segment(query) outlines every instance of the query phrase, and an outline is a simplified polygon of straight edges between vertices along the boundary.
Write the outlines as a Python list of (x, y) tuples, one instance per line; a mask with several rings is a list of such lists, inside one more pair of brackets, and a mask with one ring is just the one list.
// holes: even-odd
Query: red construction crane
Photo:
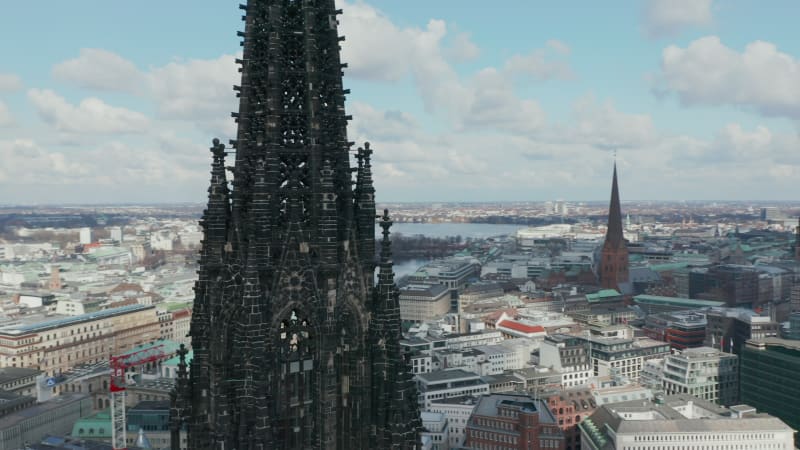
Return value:
[(129, 368), (163, 360), (170, 355), (166, 352), (163, 343), (157, 345), (118, 356), (111, 356), (110, 360), (111, 374), (110, 387), (112, 430), (112, 446), (114, 450), (127, 450), (126, 435), (126, 417), (125, 400), (127, 380), (126, 382), (126, 373)]

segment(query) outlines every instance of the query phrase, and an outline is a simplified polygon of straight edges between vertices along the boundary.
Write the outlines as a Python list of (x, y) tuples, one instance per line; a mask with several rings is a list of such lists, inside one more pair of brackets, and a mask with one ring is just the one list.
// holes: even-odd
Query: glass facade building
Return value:
[(760, 340), (749, 340), (740, 353), (740, 401), (761, 411), (779, 418), (794, 429), (800, 429), (800, 376), (800, 340), (789, 340), (777, 338), (768, 338)]

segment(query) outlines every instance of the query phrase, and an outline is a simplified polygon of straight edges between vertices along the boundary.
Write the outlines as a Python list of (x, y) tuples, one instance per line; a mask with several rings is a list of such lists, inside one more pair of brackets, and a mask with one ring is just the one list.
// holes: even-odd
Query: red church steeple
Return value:
[(622, 218), (620, 203), (616, 163), (614, 165), (611, 197), (609, 211), (607, 231), (602, 251), (600, 266), (600, 281), (603, 288), (620, 290), (620, 284), (629, 282), (629, 263), (627, 246), (623, 235)]

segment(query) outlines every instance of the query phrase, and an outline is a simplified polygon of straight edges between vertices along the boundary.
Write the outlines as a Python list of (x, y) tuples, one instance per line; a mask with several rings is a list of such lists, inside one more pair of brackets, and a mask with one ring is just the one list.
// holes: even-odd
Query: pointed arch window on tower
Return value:
[(307, 371), (313, 369), (313, 354), (311, 334), (311, 329), (309, 321), (299, 315), (297, 310), (292, 310), (289, 317), (281, 322), (279, 332), (281, 360), (288, 365), (288, 372), (293, 373), (301, 371)]

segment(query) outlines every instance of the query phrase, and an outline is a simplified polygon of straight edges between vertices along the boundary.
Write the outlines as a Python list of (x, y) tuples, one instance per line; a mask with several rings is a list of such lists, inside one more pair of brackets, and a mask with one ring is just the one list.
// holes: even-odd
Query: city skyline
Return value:
[[(348, 139), (373, 142), (378, 202), (560, 200), (605, 201), (615, 148), (623, 200), (792, 200), (800, 172), (799, 97), (800, 45), (791, 39), (791, 18), (799, 6), (788, 1), (765, 8), (738, 2), (689, 1), (678, 15), (667, 7), (679, 2), (626, 2), (602, 9), (518, 3), (513, 18), (483, 6), (445, 1), (422, 8), (375, 2), (337, 2), (346, 12), (342, 20), (345, 87), (352, 90), (345, 107), (354, 117)], [(26, 46), (8, 40), (0, 46), (10, 57), (0, 68), (0, 152), (6, 162), (0, 172), (0, 193), (8, 204), (201, 202), (210, 159), (207, 149), (211, 137), (233, 138), (235, 64), (240, 12), (226, 4), (199, 3), (190, 11), (177, 5), (125, 6), (89, 2), (78, 6), (54, 6), (44, 14), (35, 5), (15, 4), (1, 23), (7, 33), (25, 37)], [(40, 30), (24, 34), (27, 23), (15, 17), (36, 17)], [(174, 23), (175, 14), (185, 14), (188, 20)]]

